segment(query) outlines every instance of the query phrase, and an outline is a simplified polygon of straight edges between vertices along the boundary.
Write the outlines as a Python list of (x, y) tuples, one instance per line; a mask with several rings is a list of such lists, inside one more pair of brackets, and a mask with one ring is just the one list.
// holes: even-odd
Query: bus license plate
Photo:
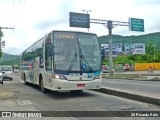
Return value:
[(85, 87), (85, 84), (77, 84), (77, 87)]

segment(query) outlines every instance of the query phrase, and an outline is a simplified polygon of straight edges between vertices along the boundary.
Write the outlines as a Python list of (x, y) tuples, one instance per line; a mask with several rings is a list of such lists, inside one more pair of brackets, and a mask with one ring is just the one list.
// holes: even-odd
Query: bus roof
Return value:
[(95, 33), (92, 33), (81, 31), (67, 30), (52, 30), (51, 32), (47, 33), (41, 38), (32, 44), (23, 51), (22, 54), (28, 49), (34, 45), (38, 42), (45, 38), (45, 36), (46, 36), (53, 32), (68, 32), (81, 33), (87, 34), (96, 35)]
[[(87, 32), (81, 31), (69, 30), (52, 30), (52, 32), (72, 32), (81, 33), (92, 34), (97, 35), (94, 33)], [(50, 31), (49, 33), (51, 33)]]

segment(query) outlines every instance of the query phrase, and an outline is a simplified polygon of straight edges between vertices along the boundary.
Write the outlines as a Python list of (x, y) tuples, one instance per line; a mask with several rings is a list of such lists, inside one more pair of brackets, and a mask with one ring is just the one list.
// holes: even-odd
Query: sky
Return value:
[[(2, 29), (4, 35), (1, 39), (5, 42), (5, 47), (2, 47), (2, 51), (6, 53), (16, 55), (20, 55), (25, 49), (48, 33), (53, 30), (74, 30), (79, 31), (88, 32), (88, 29), (82, 28), (69, 27), (69, 12), (86, 13), (81, 10), (87, 10), (85, 11), (91, 10), (90, 15), (90, 19), (97, 19), (117, 21), (128, 22), (128, 18), (135, 18), (144, 19), (144, 23), (145, 31), (141, 32), (129, 31), (128, 26), (117, 26), (112, 29), (112, 34), (127, 36), (134, 35), (139, 35), (157, 32), (160, 32), (160, 26), (159, 22), (160, 18), (160, 0), (0, 0), (0, 27), (4, 27), (15, 28), (13, 29)], [(108, 35), (108, 29), (104, 25), (91, 23), (90, 26), (89, 32), (95, 33), (99, 36)]]

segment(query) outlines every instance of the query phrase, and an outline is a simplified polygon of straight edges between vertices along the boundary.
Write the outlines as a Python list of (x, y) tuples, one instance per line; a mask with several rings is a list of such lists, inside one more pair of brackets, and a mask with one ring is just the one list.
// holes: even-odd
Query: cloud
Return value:
[[(155, 6), (159, 6), (160, 5), (160, 1), (158, 0), (139, 0), (135, 1), (135, 4), (138, 5), (146, 5)], [(134, 2), (134, 1), (133, 0), (133, 2)]]
[(48, 15), (46, 20), (45, 17), (43, 18), (34, 25), (34, 28), (38, 30), (45, 30), (50, 27), (54, 26), (56, 27), (65, 23), (69, 23), (69, 12), (74, 11), (75, 5), (74, 7), (74, 2), (71, 0), (67, 0), (63, 2), (61, 4), (61, 1), (57, 7), (56, 11), (58, 12), (54, 13), (56, 12), (51, 12), (55, 10), (51, 8), (50, 11), (47, 12)]
[(51, 27), (56, 27), (65, 23), (68, 22), (68, 18), (60, 18), (58, 19), (51, 19), (40, 21), (38, 22), (40, 23), (35, 24), (34, 28), (37, 30), (43, 31), (42, 30), (44, 31)]
[(18, 49), (20, 48), (13, 47), (8, 47), (5, 51), (5, 53), (7, 53), (15, 55), (19, 55), (23, 52), (22, 51)]

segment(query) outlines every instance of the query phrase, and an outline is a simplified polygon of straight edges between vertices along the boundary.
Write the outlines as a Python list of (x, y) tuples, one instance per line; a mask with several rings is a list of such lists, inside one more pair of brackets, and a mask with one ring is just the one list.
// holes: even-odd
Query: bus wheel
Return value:
[(2, 78), (1, 84), (3, 85), (3, 80)]
[(24, 73), (24, 84), (27, 85), (28, 85), (28, 81), (27, 83), (25, 75)]
[(46, 93), (47, 91), (45, 87), (44, 86), (43, 78), (41, 76), (40, 78), (39, 85), (41, 92)]

